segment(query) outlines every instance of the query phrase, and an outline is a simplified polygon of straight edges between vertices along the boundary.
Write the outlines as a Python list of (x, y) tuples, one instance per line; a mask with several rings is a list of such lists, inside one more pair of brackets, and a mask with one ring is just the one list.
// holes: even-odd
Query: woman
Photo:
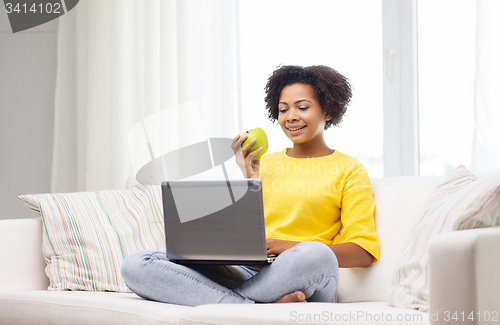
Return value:
[(293, 142), (293, 147), (254, 159), (261, 148), (247, 154), (248, 150), (255, 140), (240, 148), (247, 135), (234, 137), (232, 148), (236, 153), (236, 160), (247, 178), (258, 177), (262, 180), (268, 254), (278, 255), (275, 262), (262, 268), (242, 266), (200, 266), (188, 267), (168, 261), (163, 251), (144, 251), (131, 254), (123, 264), (122, 273), (130, 290), (147, 299), (187, 305), (214, 303), (295, 302), (317, 301), (322, 302), (335, 302), (339, 267), (367, 267), (377, 261), (379, 249), (374, 223), (375, 206), (370, 181), (364, 166), (355, 159), (328, 147), (324, 138), (324, 130), (341, 121), (351, 97), (351, 89), (347, 79), (334, 70), (324, 66), (301, 67), (295, 66), (284, 66), (277, 69), (269, 78), (266, 87), (266, 106), (270, 120), (278, 122), (286, 136)]

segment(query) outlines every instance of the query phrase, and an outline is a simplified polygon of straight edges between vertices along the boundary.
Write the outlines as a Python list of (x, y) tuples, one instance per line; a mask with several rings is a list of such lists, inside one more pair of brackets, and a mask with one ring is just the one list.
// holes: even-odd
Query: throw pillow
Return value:
[(43, 228), (42, 252), (47, 264), (46, 273), (51, 282), (48, 290), (74, 290), (130, 292), (123, 280), (120, 269), (124, 258), (133, 251), (145, 249), (165, 249), (163, 218), (160, 186), (138, 184), (129, 190), (112, 190), (91, 192), (27, 195), (18, 196), (33, 210), (42, 216)]
[(428, 311), (429, 298), (427, 273), (428, 259), (427, 246), (430, 238), (438, 234), (451, 231), (475, 228), (494, 226), (499, 213), (500, 193), (500, 177), (487, 177), (477, 178), (467, 170), (464, 166), (460, 165), (439, 185), (435, 188), (431, 195), (424, 205), (420, 215), (413, 227), (405, 244), (392, 283), (388, 303), (395, 307), (417, 309), (421, 311)]

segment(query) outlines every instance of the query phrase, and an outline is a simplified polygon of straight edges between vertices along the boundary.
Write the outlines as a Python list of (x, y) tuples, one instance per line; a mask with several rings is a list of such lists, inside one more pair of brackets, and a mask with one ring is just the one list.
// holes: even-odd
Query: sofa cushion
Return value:
[(425, 201), (441, 178), (437, 177), (393, 177), (395, 178), (371, 179), (372, 183), (376, 205), (375, 223), (380, 245), (380, 258), (378, 262), (367, 268), (341, 268), (339, 271), (338, 302), (381, 301), (386, 301), (389, 294), (391, 281), (405, 240)]
[(190, 307), (153, 302), (145, 300), (131, 293), (99, 292), (71, 291), (60, 291), (56, 292), (44, 290), (34, 291), (0, 291), (0, 324), (5, 325), (45, 324), (58, 325), (117, 324), (124, 325), (151, 324), (164, 325), (177, 324), (183, 313), (191, 308)]
[(23, 325), (40, 323), (55, 325), (119, 324), (124, 325), (149, 324), (165, 325), (170, 324), (192, 325), (241, 324), (295, 324), (299, 323), (316, 324), (320, 323), (331, 324), (383, 324), (387, 323), (405, 325), (412, 324), (429, 325), (429, 314), (413, 310), (390, 307), (386, 302), (340, 303), (336, 304), (326, 303), (257, 304), (212, 304), (190, 307), (148, 301), (130, 293), (68, 291), (58, 292), (41, 290), (39, 291), (0, 291), (0, 320), (2, 325)]
[(24, 195), (19, 197), (41, 216), (43, 224), (42, 250), (46, 265), (46, 273), (50, 281), (49, 290), (80, 290), (130, 292), (123, 280), (120, 269), (123, 259), (134, 251), (144, 249), (165, 249), (164, 228), (159, 186), (150, 186), (139, 184), (129, 190), (113, 190), (94, 192), (83, 192), (63, 194), (50, 194)]
[(500, 177), (483, 177), (478, 179), (463, 166), (459, 166), (435, 188), (425, 204), (406, 241), (393, 279), (388, 302), (392, 306), (418, 309), (424, 311), (428, 311), (429, 296), (427, 270), (428, 266), (428, 256), (427, 247), (430, 239), (437, 234), (458, 230), (486, 227), (494, 226), (499, 213), (500, 195)]
[(254, 305), (242, 304), (235, 304), (201, 305), (186, 311), (181, 317), (179, 325), (231, 325), (235, 324), (246, 325), (264, 324), (268, 325), (301, 324), (371, 324), (426, 325), (430, 324), (430, 315), (419, 311), (389, 307), (386, 302), (366, 302), (362, 303), (299, 303), (277, 304), (258, 304)]

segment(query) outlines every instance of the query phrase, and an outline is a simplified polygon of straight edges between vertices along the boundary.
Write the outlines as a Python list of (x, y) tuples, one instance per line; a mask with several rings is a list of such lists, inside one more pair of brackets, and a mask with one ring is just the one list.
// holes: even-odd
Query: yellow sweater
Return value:
[(314, 158), (290, 158), (285, 152), (291, 148), (265, 155), (261, 157), (259, 177), (262, 181), (263, 199), (267, 237), (291, 241), (316, 241), (328, 244), (336, 244), (348, 242), (356, 243), (372, 255), (375, 263), (379, 257), (379, 245), (374, 222), (375, 205), (371, 183), (365, 167), (357, 160), (349, 156), (336, 151), (328, 156)]

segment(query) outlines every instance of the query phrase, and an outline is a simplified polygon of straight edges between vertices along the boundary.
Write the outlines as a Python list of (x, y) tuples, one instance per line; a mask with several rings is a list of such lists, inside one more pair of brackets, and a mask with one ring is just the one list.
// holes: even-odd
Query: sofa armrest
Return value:
[(34, 290), (47, 289), (49, 282), (45, 274), (45, 262), (42, 255), (42, 223), (40, 219), (9, 219), (5, 220), (0, 220), (0, 259), (1, 263), (0, 272), (0, 290)]
[(431, 324), (448, 324), (454, 321), (463, 324), (482, 324), (488, 316), (490, 319), (500, 319), (500, 265), (500, 227), (491, 227), (451, 232), (439, 235), (433, 238), (429, 244), (429, 285)]

